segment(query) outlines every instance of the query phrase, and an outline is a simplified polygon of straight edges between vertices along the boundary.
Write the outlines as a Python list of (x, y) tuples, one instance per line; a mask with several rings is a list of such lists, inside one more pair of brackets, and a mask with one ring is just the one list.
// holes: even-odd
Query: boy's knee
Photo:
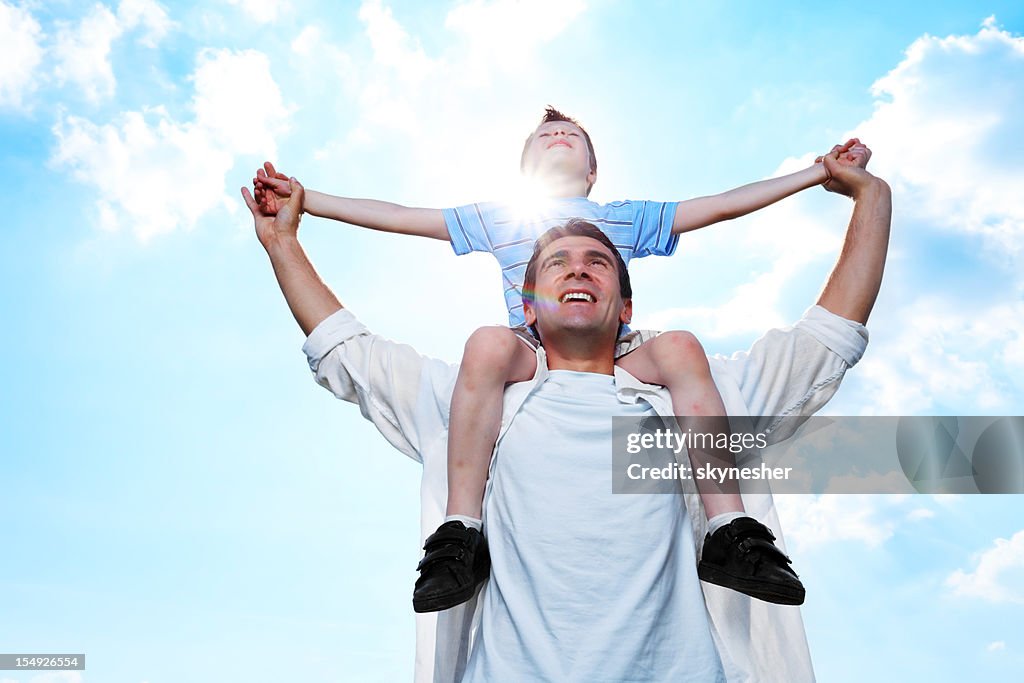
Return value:
[(463, 363), (482, 363), (488, 366), (503, 366), (508, 365), (521, 342), (513, 331), (507, 327), (495, 326), (481, 327), (473, 332), (467, 341), (464, 351)]

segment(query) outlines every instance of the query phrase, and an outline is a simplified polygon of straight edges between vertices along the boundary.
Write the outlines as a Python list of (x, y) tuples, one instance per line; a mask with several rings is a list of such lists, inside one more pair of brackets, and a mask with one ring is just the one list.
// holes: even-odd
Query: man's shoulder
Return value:
[(457, 372), (458, 365), (424, 355), (411, 345), (394, 341), (384, 336), (372, 332), (347, 309), (340, 309), (317, 325), (307, 338), (302, 349), (308, 359), (311, 369), (315, 372), (320, 361), (334, 351), (345, 349), (348, 355), (363, 357), (375, 356), (374, 363), (382, 366), (386, 373), (394, 378), (405, 372), (415, 371), (420, 367), (443, 377)]
[(781, 326), (768, 330), (755, 341), (749, 349), (736, 352), (727, 357), (717, 353), (709, 358), (713, 366), (722, 369), (755, 360), (772, 363), (784, 358), (788, 364), (795, 361), (808, 361), (810, 355), (835, 356), (848, 367), (856, 365), (862, 357), (866, 349), (869, 337), (867, 328), (860, 323), (843, 318), (816, 304), (807, 309), (799, 320), (791, 326)]

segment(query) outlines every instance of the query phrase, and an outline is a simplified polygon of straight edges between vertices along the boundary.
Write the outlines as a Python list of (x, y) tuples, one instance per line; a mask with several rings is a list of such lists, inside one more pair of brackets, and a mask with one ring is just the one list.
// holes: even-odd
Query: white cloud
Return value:
[(391, 67), (400, 78), (412, 82), (418, 81), (427, 76), (436, 68), (436, 62), (427, 57), (418, 40), (411, 36), (394, 17), (390, 8), (383, 5), (380, 0), (366, 0), (359, 9), (359, 19), (363, 21), (366, 27), (366, 34), (372, 45), (374, 61), (384, 66)]
[(1024, 375), (1024, 353), (1020, 349), (1024, 335), (1024, 302), (998, 303), (988, 306), (964, 306), (960, 311), (948, 299), (942, 300), (930, 295), (913, 301), (909, 306), (887, 317), (880, 325), (892, 331), (876, 343), (857, 370), (870, 387), (873, 395), (868, 412), (875, 414), (922, 414), (941, 409), (982, 414), (1012, 413), (1020, 398), (1017, 390)]
[(36, 69), (42, 60), (43, 52), (40, 42), (43, 37), (41, 27), (28, 11), (0, 1), (0, 44), (4, 44), (4, 68), (0, 70), (0, 108), (5, 107), (19, 108), (23, 107), (23, 98), (35, 88)]
[(487, 67), (496, 67), (504, 71), (522, 71), (528, 67), (538, 47), (553, 40), (565, 31), (585, 9), (586, 3), (581, 0), (495, 0), (491, 2), (480, 0), (469, 0), (458, 5), (450, 11), (445, 20), (445, 26), (466, 41), (469, 53), (467, 63), (471, 69), (470, 74), (474, 79), (486, 78)]
[(987, 646), (986, 649), (987, 652), (993, 652), (1005, 650), (1006, 645), (1005, 641), (994, 641)]
[[(757, 267), (766, 267), (765, 271), (754, 274), (751, 280), (735, 288), (727, 301), (709, 306), (664, 309), (645, 315), (638, 315), (635, 327), (657, 329), (698, 329), (702, 337), (719, 338), (737, 335), (758, 335), (768, 329), (793, 323), (782, 312), (787, 285), (813, 264), (834, 261), (842, 243), (842, 231), (849, 219), (850, 202), (815, 188), (757, 212), (744, 219), (741, 230), (706, 237), (709, 241), (701, 248), (709, 253), (734, 253), (736, 244), (742, 244), (742, 252), (735, 253), (734, 260), (747, 259)], [(792, 173), (811, 166), (815, 155), (809, 154), (802, 157), (785, 159), (772, 176)], [(809, 306), (816, 292), (808, 292), (804, 296)]]
[(717, 306), (675, 307), (638, 315), (632, 324), (635, 328), (662, 330), (686, 328), (699, 329), (703, 337), (716, 338), (766, 330), (784, 325), (788, 322), (778, 312), (779, 286), (791, 276), (796, 263), (794, 259), (780, 259), (769, 272), (756, 276), (751, 282), (738, 286), (729, 300)]
[(192, 80), (195, 86), (192, 108), (195, 116), (191, 121), (176, 121), (161, 107), (123, 113), (112, 122), (100, 125), (72, 115), (62, 115), (54, 129), (58, 144), (52, 158), (53, 163), (71, 168), (76, 178), (100, 192), (96, 204), (100, 225), (107, 230), (129, 229), (142, 240), (180, 228), (190, 229), (202, 215), (221, 203), (234, 208), (238, 201), (225, 195), (225, 178), (239, 154), (274, 157), (273, 138), (285, 129), (288, 113), (276, 84), (270, 76), (269, 61), (264, 54), (253, 51), (206, 50), (200, 53)]
[(285, 131), (279, 126), (288, 113), (277, 85), (270, 74), (270, 61), (261, 53), (250, 50), (234, 53), (227, 50), (203, 50), (199, 56), (199, 65), (192, 78), (195, 85), (194, 107), (197, 124), (217, 140), (219, 145), (239, 154), (253, 154), (266, 149), (268, 139), (272, 140)]
[(115, 40), (132, 31), (139, 30), (139, 43), (147, 47), (154, 47), (173, 25), (163, 7), (150, 0), (122, 0), (116, 14), (103, 4), (97, 4), (76, 24), (60, 23), (53, 48), (56, 64), (54, 71), (57, 81), (62, 84), (70, 82), (81, 88), (86, 97), (94, 102), (113, 95), (117, 86), (109, 56)]
[(1024, 529), (1013, 535), (1009, 540), (1000, 538), (995, 540), (993, 547), (987, 550), (977, 557), (975, 570), (968, 572), (957, 570), (947, 578), (946, 585), (956, 595), (964, 597), (976, 597), (990, 602), (1001, 603), (1024, 604)]
[(159, 42), (173, 27), (173, 23), (162, 6), (153, 0), (122, 0), (118, 7), (118, 19), (126, 31), (137, 28), (143, 29), (137, 41), (147, 47), (156, 47)]
[(910, 511), (907, 515), (907, 521), (918, 521), (935, 517), (936, 513), (932, 510), (927, 508), (917, 508)]
[(832, 495), (793, 495), (777, 496), (775, 500), (782, 526), (785, 530), (787, 542), (801, 548), (807, 548), (835, 541), (856, 541), (871, 547), (878, 547), (893, 536), (903, 512), (912, 501), (912, 497), (907, 495), (836, 494)]
[(80, 87), (88, 99), (95, 101), (113, 94), (116, 84), (109, 58), (111, 44), (123, 31), (115, 15), (105, 6), (97, 5), (75, 26), (63, 24), (58, 32), (53, 50), (57, 61), (54, 73), (60, 84), (71, 82)]
[(319, 27), (315, 25), (306, 25), (300, 32), (292, 42), (291, 45), (292, 50), (301, 55), (306, 56), (313, 54), (317, 46), (321, 44), (322, 38), (322, 33)]
[(304, 27), (291, 42), (290, 47), (295, 54), (304, 59), (313, 60), (317, 63), (317, 83), (322, 83), (322, 74), (329, 74), (340, 81), (347, 90), (355, 90), (359, 80), (359, 72), (356, 68), (350, 55), (336, 45), (325, 39), (323, 32), (319, 26), (314, 24), (309, 24)]
[(419, 133), (422, 108), (416, 105), (424, 90), (442, 71), (441, 61), (427, 56), (417, 39), (411, 36), (394, 17), (392, 11), (378, 0), (366, 0), (359, 9), (359, 19), (363, 21), (373, 54), (373, 67), (358, 86), (361, 122), (352, 133), (365, 136), (368, 128), (399, 130), (411, 135)]
[[(1017, 288), (993, 287), (982, 307), (942, 279), (925, 283), (927, 296), (910, 298), (899, 311), (875, 313), (874, 323), (887, 334), (876, 339), (858, 372), (872, 388), (865, 401), (875, 413), (904, 414), (932, 409), (938, 400), (958, 397), (958, 404), (982, 411), (1011, 410), (1017, 397), (1011, 389), (1024, 370), (1024, 307), (1017, 296), (1024, 288), (1019, 256), (1024, 245), (1024, 164), (1016, 150), (1024, 134), (1024, 39), (1000, 30), (990, 18), (976, 34), (941, 38), (925, 35), (913, 42), (902, 61), (872, 87), (877, 102), (872, 116), (841, 137), (859, 136), (875, 150), (870, 169), (893, 184), (895, 209), (893, 240), (888, 269), (896, 272), (912, 263), (940, 231), (976, 238), (977, 248), (962, 254), (962, 261), (991, 269), (993, 261), (1006, 268), (1007, 277), (1016, 279)], [(783, 321), (780, 292), (809, 266), (831, 262), (838, 251), (838, 238), (849, 205), (822, 202), (822, 192), (805, 192), (748, 218), (741, 234), (729, 235), (732, 241), (757, 248), (768, 267), (721, 306), (669, 309), (650, 314), (643, 322), (662, 330), (686, 324), (711, 337), (756, 333)], [(786, 160), (776, 173), (792, 171), (806, 165), (808, 158)], [(883, 285), (883, 299), (894, 284), (891, 273)], [(943, 264), (934, 264), (933, 273), (941, 272)]]
[[(510, 2), (506, 0), (459, 2), (429, 33), (434, 40), (427, 43), (383, 0), (363, 0), (358, 11), (364, 34), (343, 50), (335, 47), (340, 69), (323, 69), (318, 57), (330, 44), (319, 31), (303, 30), (303, 36), (319, 40), (316, 51), (299, 41), (292, 44), (296, 53), (339, 85), (345, 96), (339, 113), (346, 123), (337, 139), (327, 140), (315, 157), (326, 162), (333, 158), (343, 163), (371, 145), (378, 159), (393, 153), (402, 163), (387, 180), (400, 194), (403, 183), (413, 187), (416, 195), (434, 200), (457, 193), (458, 199), (475, 200), (493, 196), (495, 189), (510, 186), (518, 179), (518, 152), (525, 134), (522, 114), (528, 107), (530, 120), (541, 113), (537, 104), (547, 96), (536, 92), (542, 79), (534, 78), (543, 46), (556, 39), (583, 10), (583, 2)], [(488, 87), (497, 75), (505, 76), (498, 91)], [(345, 54), (352, 54), (357, 66), (353, 67)], [(426, 175), (416, 169), (432, 169)], [(480, 153), (485, 144), (488, 154)]]
[[(923, 36), (912, 43), (902, 61), (875, 84), (876, 107), (871, 116), (842, 137), (859, 136), (875, 150), (870, 169), (894, 185), (893, 244), (881, 297), (872, 319), (872, 344), (854, 376), (861, 395), (844, 390), (839, 399), (863, 414), (921, 414), (936, 413), (1017, 414), (1024, 385), (1024, 259), (1020, 259), (1024, 238), (1024, 163), (1018, 150), (1024, 133), (1024, 39), (1001, 30), (989, 19), (976, 34), (942, 38)], [(668, 309), (645, 316), (637, 325), (665, 329), (687, 326), (710, 338), (758, 332), (787, 321), (781, 313), (788, 284), (812, 267), (821, 268), (834, 260), (849, 204), (823, 202), (823, 192), (806, 192), (750, 217), (741, 233), (728, 236), (747, 250), (754, 245), (766, 267), (719, 306)], [(943, 278), (946, 263), (932, 263), (921, 277), (912, 271), (923, 255), (934, 256), (936, 239), (959, 235), (966, 244), (951, 265), (956, 277)], [(786, 160), (778, 174), (806, 165), (807, 159)], [(963, 291), (964, 273), (969, 271), (974, 291)]]
[(976, 35), (949, 36), (944, 38), (924, 35), (908, 47), (904, 60), (872, 87), (878, 101), (872, 117), (856, 129), (876, 150), (876, 168), (894, 185), (900, 211), (930, 225), (964, 233), (982, 235), (993, 250), (1016, 258), (1024, 245), (1024, 202), (1019, 189), (1024, 183), (1024, 165), (1012, 150), (1024, 131), (1024, 39), (999, 29), (990, 17)]
[(254, 2), (247, 0), (227, 0), (228, 4), (239, 7), (243, 10), (245, 14), (258, 23), (268, 23), (274, 21), (282, 14), (287, 11), (290, 7), (289, 3), (285, 0), (262, 0), (259, 2)]

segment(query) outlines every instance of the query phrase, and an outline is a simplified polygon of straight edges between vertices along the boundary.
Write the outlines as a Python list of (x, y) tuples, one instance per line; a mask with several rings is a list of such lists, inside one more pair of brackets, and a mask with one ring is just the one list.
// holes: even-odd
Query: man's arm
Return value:
[(271, 215), (245, 188), (241, 189), (243, 197), (254, 218), (257, 236), (269, 257), (280, 287), (292, 313), (304, 334), (308, 336), (318, 324), (343, 307), (340, 301), (322, 281), (298, 241), (297, 232), (303, 209), (304, 189), (293, 177), (289, 181), (289, 195), (284, 202), (273, 206), (276, 213)]
[[(891, 214), (891, 193), (887, 184), (869, 173), (858, 164), (847, 163), (834, 151), (823, 160), (832, 177), (825, 188), (854, 198), (855, 206), (840, 256), (817, 302), (794, 327), (770, 331), (748, 350), (729, 359), (716, 359), (713, 367), (732, 378), (749, 413), (763, 420), (769, 416), (777, 416), (762, 426), (773, 430), (781, 417), (805, 417), (814, 413), (832, 397), (847, 369), (859, 361), (867, 344), (868, 334), (864, 326), (879, 290), (886, 256)], [(787, 426), (791, 430), (800, 424), (800, 420), (790, 420)]]
[(840, 255), (816, 303), (840, 317), (863, 324), (867, 322), (880, 288), (886, 259), (891, 224), (892, 204), (891, 191), (887, 183), (859, 167), (841, 164), (834, 153), (824, 157), (824, 164), (831, 176), (826, 186), (829, 190), (851, 197), (855, 205)]
[[(342, 197), (309, 190), (305, 195), (304, 210), (310, 214), (380, 231), (401, 234), (428, 237), (449, 242), (449, 236), (442, 211), (437, 209), (410, 207), (383, 201)], [(287, 176), (278, 172), (270, 162), (266, 162), (263, 169), (258, 170), (254, 182), (257, 201), (264, 210), (272, 211), (275, 203), (286, 201), (290, 193)]]
[(385, 340), (369, 333), (342, 305), (320, 278), (298, 241), (297, 232), (302, 212), (303, 188), (296, 180), (290, 178), (288, 199), (275, 207), (276, 215), (270, 215), (244, 187), (241, 192), (254, 218), (257, 236), (267, 253), (284, 296), (297, 322), (307, 337), (304, 349), (317, 382), (342, 400), (359, 404), (362, 414), (375, 425), (391, 444), (410, 457), (422, 462), (424, 455), (423, 442), (443, 433), (448, 413), (448, 402), (458, 369), (443, 362), (425, 358), (410, 347)]
[[(752, 183), (715, 195), (701, 197), (679, 202), (677, 206), (672, 228), (673, 234), (679, 234), (743, 216), (770, 205), (802, 190), (827, 182), (830, 176), (824, 164), (817, 162), (810, 167), (791, 174)], [(833, 147), (832, 152), (845, 155), (847, 162), (858, 160), (851, 151), (854, 146), (859, 144), (859, 140), (851, 139), (844, 144)]]

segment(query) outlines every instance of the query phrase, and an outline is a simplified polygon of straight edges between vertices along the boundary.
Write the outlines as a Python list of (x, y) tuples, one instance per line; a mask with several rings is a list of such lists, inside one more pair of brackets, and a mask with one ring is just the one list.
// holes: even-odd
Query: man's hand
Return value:
[(263, 212), (271, 215), (276, 214), (280, 207), (284, 205), (290, 196), (289, 177), (277, 171), (271, 162), (265, 161), (263, 168), (258, 169), (253, 181), (255, 199), (261, 208)]
[(293, 314), (304, 334), (309, 335), (319, 323), (342, 307), (337, 298), (322, 281), (301, 246), (297, 238), (299, 223), (303, 212), (304, 188), (297, 180), (291, 177), (288, 181), (289, 196), (276, 207), (276, 214), (268, 213), (245, 187), (241, 188), (241, 193), (254, 218), (257, 236), (269, 257), (280, 287)]
[[(835, 145), (827, 155), (817, 157), (814, 163), (822, 163), (826, 157), (830, 157), (842, 165), (865, 168), (871, 156), (871, 150), (857, 138), (853, 138), (841, 145)], [(831, 184), (832, 176), (829, 166), (826, 165), (827, 178), (821, 185), (828, 191), (835, 191)]]
[(892, 199), (890, 186), (864, 169), (871, 152), (857, 141), (845, 151), (834, 150), (823, 158), (823, 163), (830, 176), (826, 189), (854, 198), (855, 203), (843, 247), (837, 262), (818, 301), (819, 305), (841, 317), (862, 323), (866, 323), (875, 302), (881, 283), (887, 251), (891, 223)]
[(871, 155), (871, 150), (858, 141), (845, 152), (835, 149), (823, 157), (823, 163), (830, 178), (822, 184), (827, 190), (847, 196), (857, 200), (864, 188), (885, 183), (865, 170), (868, 161)]
[(304, 187), (295, 179), (291, 178), (287, 180), (288, 196), (279, 200), (275, 192), (263, 192), (274, 197), (261, 203), (245, 187), (241, 188), (242, 195), (254, 218), (257, 237), (266, 249), (276, 240), (285, 237), (296, 237), (302, 213), (304, 197)]

